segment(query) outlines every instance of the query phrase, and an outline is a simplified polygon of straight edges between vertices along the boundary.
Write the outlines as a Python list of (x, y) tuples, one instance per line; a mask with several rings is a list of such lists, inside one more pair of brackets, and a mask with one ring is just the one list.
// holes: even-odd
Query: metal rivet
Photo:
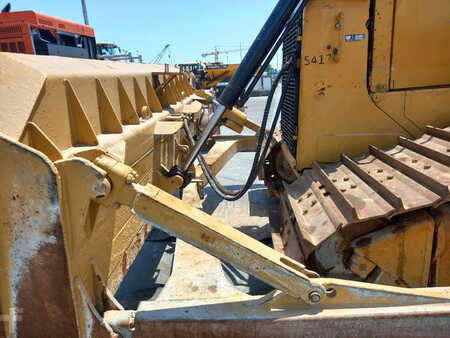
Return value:
[(314, 291), (309, 294), (309, 299), (311, 302), (312, 303), (319, 303), (321, 300), (321, 296), (318, 292)]

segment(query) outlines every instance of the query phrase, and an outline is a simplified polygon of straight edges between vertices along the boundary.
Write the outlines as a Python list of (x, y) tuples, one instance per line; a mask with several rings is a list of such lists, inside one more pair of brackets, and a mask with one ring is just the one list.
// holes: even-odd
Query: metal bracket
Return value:
[[(219, 220), (197, 209), (156, 187), (150, 184), (143, 186), (129, 180), (132, 169), (114, 160), (103, 156), (95, 163), (106, 171), (111, 173), (110, 178), (113, 188), (104, 203), (109, 204), (120, 203), (131, 207), (134, 214), (146, 222), (163, 230), (220, 259), (234, 265), (250, 274), (297, 299), (301, 299), (307, 303), (312, 304), (320, 303), (326, 296), (326, 287), (310, 278), (320, 277), (314, 272), (309, 270), (302, 264), (270, 248)], [(182, 171), (175, 166), (171, 171), (172, 175), (183, 175)]]

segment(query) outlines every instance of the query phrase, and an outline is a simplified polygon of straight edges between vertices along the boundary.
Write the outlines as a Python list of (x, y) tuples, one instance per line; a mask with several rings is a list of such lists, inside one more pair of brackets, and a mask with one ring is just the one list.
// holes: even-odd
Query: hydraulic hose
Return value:
[[(265, 107), (263, 119), (260, 132), (258, 138), (257, 146), (251, 170), (248, 178), (243, 188), (235, 191), (230, 190), (224, 187), (211, 172), (202, 154), (199, 153), (198, 160), (208, 182), (216, 193), (223, 199), (230, 201), (236, 201), (246, 194), (255, 181), (262, 162), (266, 157), (270, 146), (271, 140), (275, 131), (278, 120), (281, 113), (281, 107), (285, 94), (285, 90), (283, 90), (270, 130), (267, 136), (267, 140), (263, 150), (262, 147), (264, 141), (264, 137), (270, 111), (275, 91), (280, 81), (284, 74), (292, 64), (292, 59), (284, 65), (282, 71), (277, 75), (270, 93)], [(188, 136), (190, 143), (194, 146), (195, 142), (186, 120), (184, 120), (184, 128)]]
[[(279, 39), (282, 32), (287, 30), (291, 24), (295, 23), (295, 20), (288, 20), (302, 11), (309, 0), (298, 1), (300, 0), (280, 0), (255, 40), (232, 78), (217, 102), (217, 110), (199, 140), (193, 148), (186, 161), (183, 167), (183, 172), (186, 174), (200, 153), (202, 148), (217, 126), (223, 118), (225, 111), (233, 107), (244, 90), (255, 74), (258, 68), (267, 57), (268, 53), (272, 58), (275, 53), (270, 53), (271, 50), (275, 44), (279, 47), (280, 43)], [(178, 168), (172, 168), (174, 173), (179, 172)], [(269, 65), (266, 59), (265, 66)]]
[(277, 52), (293, 25), (297, 24), (299, 20), (303, 13), (303, 8), (307, 1), (303, 1), (303, 3), (298, 7), (296, 11), (287, 24), (285, 29), (277, 41), (262, 65), (260, 69), (251, 82), (246, 88), (237, 101), (236, 104), (239, 107), (243, 107), (247, 101), (250, 97), (253, 90), (268, 66)]
[[(221, 104), (225, 106), (230, 109), (235, 103), (257, 71), (260, 66), (278, 39), (285, 28), (288, 21), (299, 4), (299, 0), (280, 0), (276, 6), (247, 53), (234, 75), (218, 100)], [(303, 0), (300, 6), (303, 7), (307, 0)]]

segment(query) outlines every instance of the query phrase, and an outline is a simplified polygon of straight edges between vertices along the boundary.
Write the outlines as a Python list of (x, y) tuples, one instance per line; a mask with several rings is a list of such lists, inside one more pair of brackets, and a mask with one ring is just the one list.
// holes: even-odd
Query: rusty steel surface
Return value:
[[(352, 159), (345, 154), (341, 155), (342, 162), (321, 165), (315, 162), (312, 169), (305, 170), (300, 178), (291, 184), (285, 183), (281, 203), (289, 207), (283, 218), (285, 227), (281, 232), (286, 254), (302, 262), (309, 261), (308, 266), (317, 268), (326, 275), (354, 278), (353, 273), (363, 280), (382, 284), (415, 287), (438, 285), (447, 285), (444, 281), (450, 273), (441, 262), (438, 275), (432, 254), (437, 250), (445, 257), (449, 249), (445, 244), (436, 247), (437, 243), (445, 241), (444, 225), (436, 238), (440, 222), (438, 210), (447, 210), (450, 193), (449, 161), (450, 157), (450, 129), (427, 127), (429, 133), (416, 140), (400, 139), (399, 145), (384, 151), (369, 145), (370, 154)], [(418, 211), (430, 208), (430, 212)], [(298, 255), (298, 244), (302, 255)], [(449, 217), (444, 211), (444, 219)]]
[(16, 144), (0, 136), (0, 155), (3, 160), (0, 181), (4, 192), (0, 195), (1, 253), (1, 265), (2, 277), (0, 281), (2, 316), (9, 315), (2, 320), (6, 331), (5, 336), (32, 337), (41, 331), (50, 336), (77, 337), (77, 326), (71, 288), (60, 213), (60, 195), (56, 168), (42, 154), (22, 145)]
[[(295, 314), (281, 318), (252, 319), (240, 318), (241, 315), (245, 315), (245, 309), (240, 313), (234, 314), (235, 319), (221, 320), (214, 319), (208, 320), (201, 320), (193, 316), (189, 319), (169, 320), (142, 321), (137, 324), (136, 331), (126, 337), (147, 337), (151, 336), (184, 337), (261, 337), (296, 337), (300, 336), (315, 337), (359, 337), (363, 336), (372, 337), (429, 337), (432, 331), (434, 337), (448, 337), (448, 313), (437, 313), (432, 317), (426, 317), (428, 312), (413, 308), (406, 309), (415, 315), (409, 316), (405, 313), (393, 315), (385, 314), (376, 314), (376, 310), (368, 309), (364, 314), (357, 314), (349, 311), (347, 316), (335, 314), (327, 317), (316, 314), (295, 316)], [(188, 307), (179, 311), (196, 313), (195, 309)], [(224, 311), (214, 313), (218, 318), (223, 317)], [(206, 307), (198, 310), (212, 311), (211, 307)]]
[[(430, 135), (426, 135), (416, 141), (409, 141), (419, 148), (434, 149), (439, 153), (440, 158), (430, 158), (405, 146), (398, 146), (386, 152), (370, 146), (371, 154), (357, 159), (351, 159), (343, 153), (341, 163), (323, 165), (315, 164), (313, 169), (304, 171), (302, 177), (290, 185), (285, 183), (286, 195), (297, 218), (302, 236), (314, 247), (318, 245), (331, 236), (337, 229), (351, 227), (357, 224), (380, 218), (389, 219), (396, 215), (431, 206), (437, 206), (448, 201), (450, 194), (450, 180), (448, 162), (450, 158), (450, 142)], [(449, 133), (448, 129), (440, 131)], [(316, 227), (317, 222), (322, 226)]]

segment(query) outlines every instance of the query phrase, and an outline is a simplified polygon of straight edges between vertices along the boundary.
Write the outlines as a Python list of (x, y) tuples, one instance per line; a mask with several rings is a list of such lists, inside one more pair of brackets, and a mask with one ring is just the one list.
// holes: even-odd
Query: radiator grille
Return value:
[[(282, 140), (288, 147), (292, 155), (296, 158), (297, 144), (298, 116), (299, 94), (299, 87), (300, 71), (296, 66), (294, 73), (288, 79), (287, 74), (284, 75), (282, 83), (283, 88), (286, 92), (282, 105), (281, 120)], [(283, 63), (287, 62), (291, 56), (296, 60), (300, 59), (301, 45), (298, 38), (301, 34), (302, 23), (300, 19), (297, 25), (294, 25), (287, 35), (283, 43)]]
[(22, 27), (19, 25), (13, 25), (9, 26), (4, 26), (0, 27), (0, 34), (17, 34), (22, 33)]

